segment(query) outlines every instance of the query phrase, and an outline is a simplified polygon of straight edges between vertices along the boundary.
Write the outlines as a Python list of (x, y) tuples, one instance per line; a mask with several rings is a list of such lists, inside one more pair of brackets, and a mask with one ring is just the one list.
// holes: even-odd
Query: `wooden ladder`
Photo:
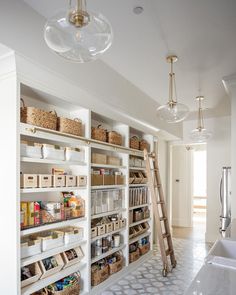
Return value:
[(166, 277), (171, 270), (169, 266), (168, 259), (169, 255), (172, 268), (175, 268), (177, 263), (175, 257), (172, 240), (169, 223), (168, 219), (167, 212), (161, 180), (158, 165), (157, 158), (155, 153), (148, 153), (146, 149), (144, 151), (144, 159), (146, 164), (146, 168), (149, 188), (150, 190), (155, 222), (159, 244), (160, 251), (162, 259), (163, 265), (162, 276)]

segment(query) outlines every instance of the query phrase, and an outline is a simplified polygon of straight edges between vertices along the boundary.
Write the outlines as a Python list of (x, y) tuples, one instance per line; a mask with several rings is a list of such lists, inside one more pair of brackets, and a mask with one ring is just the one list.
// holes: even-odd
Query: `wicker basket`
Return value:
[(141, 141), (140, 139), (139, 148), (142, 152), (144, 149), (148, 149), (146, 150), (149, 151), (149, 145), (147, 141), (143, 139)]
[(101, 125), (96, 126), (98, 127), (92, 127), (91, 131), (91, 135), (92, 139), (98, 140), (99, 141), (106, 142), (107, 138), (107, 133), (105, 129), (101, 128)]
[(58, 117), (57, 120), (57, 130), (63, 133), (71, 134), (74, 135), (78, 136), (82, 136), (82, 121), (77, 118), (74, 119), (74, 120), (62, 117)]
[(79, 295), (80, 293), (80, 286), (79, 282), (76, 281), (73, 285), (68, 287), (61, 291), (54, 291), (52, 290), (48, 291), (48, 294), (51, 295)]
[(150, 244), (148, 241), (148, 243), (140, 247), (139, 248), (140, 255), (143, 255), (147, 253), (148, 251), (149, 253), (150, 248)]
[(129, 253), (129, 262), (131, 263), (139, 259), (140, 255), (139, 248), (137, 248), (137, 250), (131, 253)]
[(92, 268), (91, 275), (91, 282), (92, 286), (95, 286), (101, 283), (106, 280), (109, 276), (109, 266), (107, 265), (101, 270), (96, 270), (98, 269), (94, 270)]
[(107, 142), (111, 144), (120, 145), (121, 147), (122, 143), (122, 138), (121, 134), (120, 134), (115, 131), (111, 131), (107, 133)]
[(43, 289), (42, 289), (32, 294), (33, 295), (48, 295), (49, 294), (46, 288), (45, 288)]
[(116, 257), (117, 257), (117, 261), (115, 263), (111, 264), (109, 264), (109, 274), (111, 275), (118, 272), (122, 269), (123, 265), (124, 259), (122, 254), (117, 254)]
[(130, 138), (130, 148), (139, 150), (139, 138), (136, 136), (134, 136)]
[(57, 126), (57, 116), (55, 112), (49, 112), (33, 107), (26, 107), (23, 99), (21, 99), (23, 106), (20, 112), (21, 122), (37, 126), (48, 129), (55, 130), (56, 130)]

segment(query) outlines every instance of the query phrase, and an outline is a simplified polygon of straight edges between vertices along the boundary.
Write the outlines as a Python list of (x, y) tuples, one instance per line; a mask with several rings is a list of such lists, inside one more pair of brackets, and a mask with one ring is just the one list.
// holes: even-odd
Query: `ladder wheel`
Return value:
[(176, 268), (177, 263), (176, 259), (172, 265), (172, 268)]
[(165, 277), (167, 277), (168, 272), (166, 267), (164, 268), (163, 268), (162, 272), (162, 276)]

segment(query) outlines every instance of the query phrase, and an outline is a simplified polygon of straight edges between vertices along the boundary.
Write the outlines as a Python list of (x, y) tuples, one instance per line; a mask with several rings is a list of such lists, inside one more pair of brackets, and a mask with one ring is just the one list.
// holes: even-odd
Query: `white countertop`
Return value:
[[(210, 264), (204, 264), (192, 282), (190, 286), (185, 293), (185, 295), (236, 295), (236, 270), (231, 269)], [(231, 224), (231, 225), (227, 230), (226, 235), (226, 239), (236, 240), (236, 219), (234, 219)]]

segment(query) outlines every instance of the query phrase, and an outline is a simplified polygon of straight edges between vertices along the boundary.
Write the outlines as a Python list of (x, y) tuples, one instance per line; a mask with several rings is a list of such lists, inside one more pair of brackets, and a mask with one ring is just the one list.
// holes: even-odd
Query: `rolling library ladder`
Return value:
[(167, 215), (167, 211), (164, 196), (163, 190), (161, 182), (160, 175), (157, 158), (155, 153), (148, 153), (146, 149), (144, 151), (144, 159), (146, 163), (146, 167), (148, 182), (149, 187), (151, 195), (151, 199), (153, 207), (154, 217), (157, 233), (160, 251), (162, 259), (163, 266), (162, 274), (165, 278), (171, 269), (168, 262), (168, 257), (169, 255), (172, 268), (175, 268), (177, 263), (175, 257), (172, 240), (169, 223)]

